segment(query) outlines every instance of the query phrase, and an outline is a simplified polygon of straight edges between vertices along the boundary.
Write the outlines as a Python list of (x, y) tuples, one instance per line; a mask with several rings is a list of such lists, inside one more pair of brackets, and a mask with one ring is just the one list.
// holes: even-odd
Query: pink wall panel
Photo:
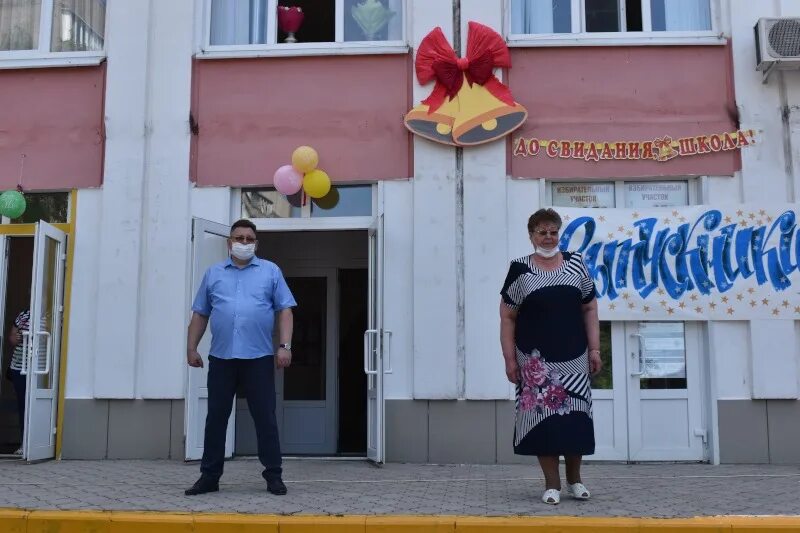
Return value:
[(276, 167), (290, 162), (291, 152), (299, 145), (310, 145), (319, 152), (321, 168), (328, 172), (334, 182), (382, 179), (407, 178), (411, 175), (411, 140), (402, 120), (410, 105), (411, 62), (408, 55), (268, 58), (226, 60), (197, 60), (194, 66), (192, 112), (198, 127), (192, 147), (193, 179), (201, 186), (224, 185), (237, 186), (270, 184)]
[[(517, 48), (512, 50), (512, 67), (509, 72), (509, 80), (515, 99), (528, 108), (529, 114), (526, 124), (513, 134), (513, 139), (520, 137), (554, 140), (611, 141), (645, 141), (666, 135), (676, 138), (734, 131), (737, 125), (729, 46), (643, 46), (624, 47)], [(593, 161), (552, 159), (542, 154), (535, 157), (512, 157), (509, 149), (511, 175), (515, 177), (540, 178), (641, 177), (683, 175), (729, 175), (740, 168), (740, 157), (737, 151), (677, 158), (666, 162), (645, 161)]]
[(25, 190), (64, 189), (101, 186), (104, 151), (104, 98), (105, 64), (94, 67), (73, 67), (38, 69), (0, 70), (0, 189), (15, 188), (20, 174), (21, 162), (24, 153), (24, 166), (22, 174), (22, 184)]

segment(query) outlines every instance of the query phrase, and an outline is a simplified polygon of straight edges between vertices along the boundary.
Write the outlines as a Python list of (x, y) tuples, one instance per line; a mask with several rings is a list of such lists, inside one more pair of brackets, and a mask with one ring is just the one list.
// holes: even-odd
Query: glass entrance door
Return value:
[(294, 322), (294, 331), (292, 343), (292, 363), (289, 368), (278, 370), (276, 376), (277, 412), (282, 453), (290, 454), (332, 455), (336, 453), (337, 436), (336, 413), (337, 312), (336, 303), (336, 271), (332, 269), (292, 269), (285, 272), (287, 283), (298, 304), (293, 310)]
[(707, 439), (702, 409), (702, 384), (700, 340), (700, 325), (690, 322), (601, 322), (601, 350), (604, 361), (604, 371), (592, 379), (593, 409), (597, 453), (590, 458), (598, 460), (643, 461), (703, 461), (707, 456), (705, 444)]
[(637, 461), (664, 460), (704, 460), (706, 433), (702, 419), (698, 324), (689, 322), (631, 322), (625, 324), (627, 355), (626, 359), (628, 398), (628, 435), (630, 460)]

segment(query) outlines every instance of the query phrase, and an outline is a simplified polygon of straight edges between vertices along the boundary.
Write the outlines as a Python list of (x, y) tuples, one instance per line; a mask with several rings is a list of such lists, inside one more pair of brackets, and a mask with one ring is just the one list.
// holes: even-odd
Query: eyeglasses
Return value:
[(250, 244), (255, 243), (257, 239), (254, 237), (247, 236), (243, 236), (239, 235), (241, 236), (230, 237), (231, 240), (238, 243)]
[(548, 236), (548, 235), (552, 237), (557, 237), (560, 231), (556, 230), (549, 231), (545, 230), (536, 230), (533, 232), (542, 237)]

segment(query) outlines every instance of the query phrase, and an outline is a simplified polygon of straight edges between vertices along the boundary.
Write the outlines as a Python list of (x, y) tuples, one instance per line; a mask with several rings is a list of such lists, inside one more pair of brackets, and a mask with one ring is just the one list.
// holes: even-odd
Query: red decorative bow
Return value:
[(445, 37), (441, 27), (436, 27), (420, 43), (415, 63), (416, 73), (419, 83), (423, 85), (433, 80), (437, 81), (432, 94), (422, 102), (429, 106), (429, 113), (436, 111), (444, 102), (446, 97), (453, 98), (461, 88), (465, 76), (471, 87), (473, 83), (484, 86), (496, 97), (509, 105), (515, 105), (509, 88), (493, 75), (494, 68), (511, 67), (510, 54), (506, 44), (498, 33), (486, 26), (475, 22), (468, 22), (468, 32), (467, 55), (459, 59)]

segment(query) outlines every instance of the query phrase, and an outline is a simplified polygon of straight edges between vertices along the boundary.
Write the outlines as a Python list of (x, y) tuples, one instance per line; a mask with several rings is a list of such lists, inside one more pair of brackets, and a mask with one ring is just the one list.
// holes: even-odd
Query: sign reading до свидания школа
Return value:
[(572, 159), (582, 159), (586, 161), (621, 160), (651, 160), (663, 162), (679, 157), (692, 156), (740, 149), (755, 143), (755, 130), (738, 130), (734, 132), (674, 139), (668, 135), (648, 141), (617, 141), (595, 142), (568, 140), (548, 140), (519, 137), (513, 141), (513, 156), (524, 157), (544, 155), (551, 158)]

